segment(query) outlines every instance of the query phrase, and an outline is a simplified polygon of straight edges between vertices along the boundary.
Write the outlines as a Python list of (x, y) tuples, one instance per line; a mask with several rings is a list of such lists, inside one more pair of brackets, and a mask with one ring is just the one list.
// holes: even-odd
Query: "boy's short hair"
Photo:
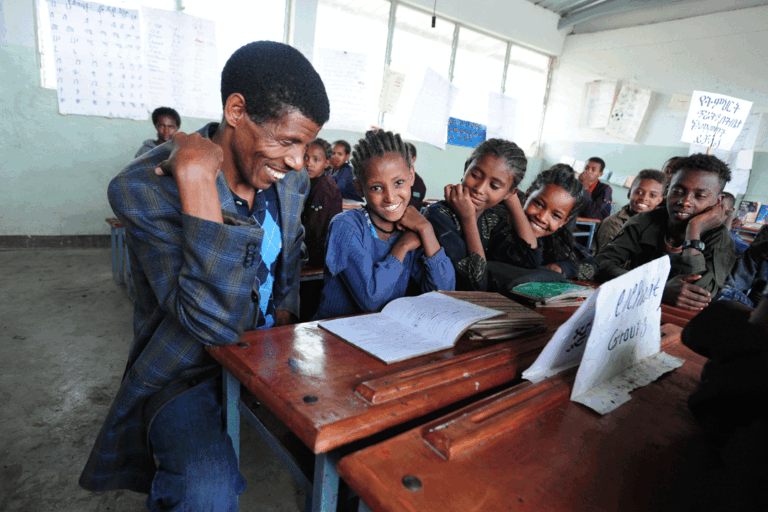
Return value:
[(270, 41), (257, 41), (246, 45), (235, 51), (224, 66), (221, 77), (221, 89), (222, 105), (226, 104), (228, 98), (235, 93), (240, 93), (245, 99), (246, 110), (250, 118), (258, 125), (279, 119), (292, 110), (296, 110), (320, 127), (328, 121), (330, 108), (327, 94), (321, 78), (310, 62), (296, 49), (288, 45)]
[(666, 174), (662, 171), (657, 170), (653, 169), (645, 169), (640, 171), (634, 180), (633, 184), (638, 182), (641, 180), (647, 180), (647, 179), (656, 181), (664, 187), (666, 180)]
[(350, 154), (352, 149), (350, 144), (346, 141), (341, 139), (336, 141), (335, 141), (332, 146), (333, 147), (337, 146), (335, 145), (340, 145), (344, 147), (346, 154), (348, 155)]
[(606, 165), (604, 160), (602, 158), (596, 157), (591, 157), (586, 161), (589, 162), (594, 162), (599, 164), (600, 166), (600, 172), (604, 171)]
[(736, 199), (734, 195), (728, 192), (723, 192), (722, 194), (723, 202), (727, 201), (731, 203), (731, 207), (735, 206)]
[(168, 107), (157, 107), (152, 113), (152, 122), (154, 126), (157, 126), (160, 117), (165, 116), (172, 117), (175, 122), (177, 127), (181, 127), (181, 120), (180, 116), (176, 110), (172, 108)]
[(708, 172), (717, 174), (720, 187), (719, 193), (721, 193), (726, 183), (730, 181), (731, 177), (731, 172), (729, 166), (724, 162), (713, 155), (709, 155), (701, 153), (697, 153), (689, 156), (678, 159), (671, 168), (671, 174), (674, 176), (679, 170), (683, 169), (691, 171), (697, 171)]

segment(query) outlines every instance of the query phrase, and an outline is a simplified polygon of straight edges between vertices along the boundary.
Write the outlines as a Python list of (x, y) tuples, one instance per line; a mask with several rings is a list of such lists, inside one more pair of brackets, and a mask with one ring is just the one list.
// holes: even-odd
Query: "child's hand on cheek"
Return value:
[(431, 225), (419, 212), (414, 206), (408, 206), (403, 216), (396, 223), (397, 228), (401, 230), (410, 230), (416, 232), (418, 232), (426, 227)]
[(476, 215), (476, 209), (474, 204), (472, 201), (469, 190), (465, 188), (460, 184), (455, 185), (447, 185), (444, 190), (446, 203), (454, 210), (461, 219), (466, 220), (474, 220)]
[(407, 229), (397, 241), (391, 250), (390, 254), (396, 257), (401, 262), (403, 262), (407, 253), (418, 248), (422, 245), (421, 239), (417, 233)]
[(722, 203), (720, 203), (713, 206), (708, 210), (694, 217), (690, 220), (686, 229), (686, 238), (691, 239), (700, 239), (701, 234), (719, 226), (723, 223), (725, 215)]

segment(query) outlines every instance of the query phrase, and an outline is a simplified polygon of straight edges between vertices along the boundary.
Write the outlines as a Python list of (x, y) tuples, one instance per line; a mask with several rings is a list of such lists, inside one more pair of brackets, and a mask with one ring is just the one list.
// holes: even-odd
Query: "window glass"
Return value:
[(408, 137), (406, 129), (411, 110), (421, 86), (425, 69), (430, 67), (447, 79), (451, 58), (453, 34), (455, 27), (454, 23), (441, 19), (437, 20), (435, 28), (431, 28), (431, 15), (399, 4), (396, 13), (396, 21), (393, 39), (390, 68), (394, 71), (405, 73), (405, 78), (396, 112), (384, 116), (384, 125)]
[(504, 59), (506, 52), (507, 42), (488, 36), (467, 28), (462, 27), (460, 31), (455, 64), (453, 83), (459, 88), (460, 92), (451, 116), (464, 120), (486, 124), (488, 120), (488, 92), (501, 92)]
[[(365, 112), (366, 127), (376, 124), (378, 115), (378, 101), (383, 75), (383, 66), (386, 48), (390, 2), (383, 0), (320, 0), (318, 4), (314, 45), (314, 62), (318, 67), (319, 59), (319, 51), (327, 49), (365, 55), (365, 72), (363, 76), (364, 88), (352, 85), (348, 91), (352, 91), (363, 96), (356, 99), (355, 104), (364, 106)], [(334, 108), (338, 108), (331, 104), (332, 116)]]
[(549, 57), (521, 47), (512, 45), (505, 84), (505, 94), (518, 100), (517, 104), (516, 127), (516, 141), (525, 151), (527, 155), (535, 155), (536, 147), (543, 110), (543, 104), (547, 81), (549, 62)]

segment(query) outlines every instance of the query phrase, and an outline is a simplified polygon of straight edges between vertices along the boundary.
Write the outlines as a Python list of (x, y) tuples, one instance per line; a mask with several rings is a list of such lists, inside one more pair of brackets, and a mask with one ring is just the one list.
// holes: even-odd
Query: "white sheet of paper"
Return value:
[(595, 305), (598, 291), (590, 295), (567, 321), (561, 325), (531, 367), (525, 370), (521, 376), (525, 379), (536, 383), (578, 365), (586, 346), (592, 328), (595, 315)]
[(183, 116), (213, 119), (220, 119), (222, 111), (220, 97), (220, 71), (218, 64), (215, 28), (215, 22), (176, 11), (170, 11), (142, 6), (142, 22), (144, 30), (144, 54), (147, 64), (148, 78), (147, 82), (150, 98), (150, 108), (161, 106), (172, 106)]
[(448, 80), (432, 69), (427, 66), (424, 77), (407, 125), (407, 131), (414, 136), (441, 149), (445, 149), (447, 137), (447, 128), (451, 110), (459, 90)]
[(752, 102), (720, 94), (694, 90), (681, 141), (702, 146), (728, 151), (730, 150), (743, 128), (752, 106)]
[(685, 361), (660, 351), (644, 359), (618, 375), (591, 388), (573, 400), (589, 407), (599, 413), (604, 415), (631, 400), (630, 392), (653, 382), (665, 373), (681, 367)]
[(687, 112), (689, 109), (691, 99), (690, 95), (674, 93), (668, 105), (668, 108), (675, 110)]
[(749, 169), (740, 169), (736, 168), (731, 170), (731, 180), (724, 186), (724, 191), (734, 195), (747, 193), (746, 192), (749, 182), (751, 170)]
[(147, 120), (147, 104), (142, 56), (141, 30), (138, 10), (120, 8), (92, 2), (67, 2), (59, 0), (48, 0), (47, 5), (52, 37), (52, 46), (56, 69), (56, 86), (60, 113)]
[(584, 171), (585, 165), (585, 161), (580, 160), (576, 160), (572, 165), (572, 167), (580, 173)]
[(517, 107), (517, 99), (495, 92), (488, 92), (488, 114), (487, 139), (494, 138), (501, 138), (511, 141), (515, 140), (516, 119)]
[(583, 104), (585, 111), (585, 123), (587, 127), (597, 129), (607, 127), (616, 96), (617, 81), (612, 80), (610, 81), (596, 81), (586, 84), (585, 99)]
[(644, 359), (660, 351), (660, 340), (661, 300), (670, 269), (669, 256), (664, 256), (603, 284), (596, 294), (594, 325), (587, 342), (571, 395), (572, 400), (594, 387), (618, 375)]
[(606, 134), (625, 140), (634, 141), (636, 137), (650, 102), (652, 92), (648, 89), (641, 88), (631, 84), (625, 84), (621, 88), (613, 108), (605, 130)]
[(616, 173), (612, 173), (609, 179), (609, 183), (618, 186), (623, 186), (626, 180), (627, 176), (627, 175), (620, 174)]
[(382, 81), (382, 87), (379, 99), (379, 111), (389, 114), (395, 114), (405, 80), (405, 74), (387, 68), (384, 73)]
[(318, 52), (317, 70), (323, 80), (330, 103), (330, 120), (323, 126), (327, 129), (339, 129), (364, 132), (368, 129), (370, 123), (366, 123), (366, 112), (367, 86), (365, 79), (367, 64), (367, 55), (363, 54), (321, 48)]
[[(565, 155), (563, 156), (562, 156), (559, 162), (570, 166), (573, 167), (576, 161), (576, 159), (575, 158), (570, 156)], [(582, 169), (583, 171), (583, 166)]]

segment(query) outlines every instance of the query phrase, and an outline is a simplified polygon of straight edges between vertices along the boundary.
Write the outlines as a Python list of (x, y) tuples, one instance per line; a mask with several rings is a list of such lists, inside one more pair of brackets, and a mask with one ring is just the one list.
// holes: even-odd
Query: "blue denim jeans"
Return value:
[(146, 505), (149, 511), (237, 512), (237, 496), (245, 490), (246, 482), (240, 473), (232, 443), (224, 428), (222, 417), (220, 377), (201, 384), (171, 401), (159, 411), (152, 423), (149, 434), (150, 441), (159, 464)]

